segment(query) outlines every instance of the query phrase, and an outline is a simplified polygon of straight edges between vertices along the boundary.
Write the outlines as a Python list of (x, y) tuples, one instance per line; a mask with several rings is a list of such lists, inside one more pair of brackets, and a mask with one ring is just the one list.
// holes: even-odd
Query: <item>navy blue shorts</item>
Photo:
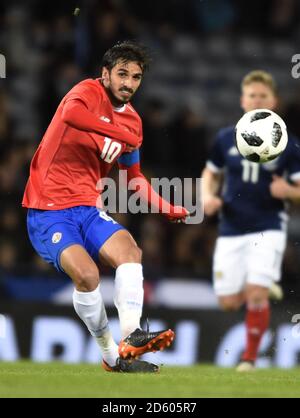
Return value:
[(73, 207), (73, 208), (58, 210), (45, 210), (29, 209), (27, 217), (27, 226), (30, 239), (33, 246), (37, 253), (47, 262), (55, 266), (57, 270), (64, 272), (60, 265), (60, 256), (63, 250), (72, 245), (78, 244), (84, 247), (89, 254), (95, 261), (99, 261), (99, 251), (104, 243), (117, 231), (125, 228), (109, 217), (105, 212), (94, 207), (84, 206)]

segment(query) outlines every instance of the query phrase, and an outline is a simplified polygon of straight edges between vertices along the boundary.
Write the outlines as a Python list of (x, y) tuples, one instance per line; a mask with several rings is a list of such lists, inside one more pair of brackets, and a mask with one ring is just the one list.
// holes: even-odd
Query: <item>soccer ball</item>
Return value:
[(267, 109), (256, 109), (245, 114), (239, 121), (236, 126), (236, 145), (238, 150), (243, 157), (253, 162), (264, 163), (272, 160), (279, 156), (285, 149), (288, 141), (288, 137), (286, 125), (282, 118), (274, 112)]

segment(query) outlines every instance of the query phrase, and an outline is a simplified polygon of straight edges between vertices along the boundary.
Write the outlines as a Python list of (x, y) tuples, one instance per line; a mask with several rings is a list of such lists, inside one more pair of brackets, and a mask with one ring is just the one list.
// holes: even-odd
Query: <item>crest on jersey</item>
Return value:
[(239, 156), (239, 153), (236, 147), (234, 146), (230, 148), (228, 152), (229, 155), (232, 156)]
[(57, 232), (53, 234), (52, 239), (52, 243), (55, 244), (59, 243), (62, 237), (62, 233), (58, 232)]
[(223, 279), (224, 276), (222, 271), (216, 271), (214, 274), (215, 280), (219, 280)]

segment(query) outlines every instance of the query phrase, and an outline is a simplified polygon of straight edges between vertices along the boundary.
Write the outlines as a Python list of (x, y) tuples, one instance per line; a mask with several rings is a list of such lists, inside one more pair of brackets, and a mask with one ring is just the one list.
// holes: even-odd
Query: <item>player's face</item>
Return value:
[(260, 82), (255, 82), (243, 87), (241, 99), (241, 105), (242, 109), (246, 112), (257, 109), (265, 109), (274, 110), (277, 104), (277, 100), (272, 90), (266, 85)]
[(135, 62), (119, 62), (114, 66), (110, 72), (104, 67), (102, 74), (102, 79), (104, 87), (109, 91), (112, 101), (114, 105), (120, 105), (129, 102), (134, 94), (140, 86), (143, 74), (140, 66)]

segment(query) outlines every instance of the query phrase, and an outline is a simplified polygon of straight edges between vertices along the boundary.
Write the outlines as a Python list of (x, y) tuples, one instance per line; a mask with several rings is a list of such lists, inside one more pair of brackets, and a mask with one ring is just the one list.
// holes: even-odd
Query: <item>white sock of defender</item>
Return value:
[(73, 303), (75, 311), (85, 324), (91, 334), (96, 340), (101, 350), (103, 358), (110, 366), (114, 366), (118, 357), (118, 346), (114, 341), (108, 326), (108, 321), (105, 308), (100, 290), (100, 285), (92, 292), (81, 292), (74, 289), (73, 296)]
[(114, 303), (118, 310), (122, 338), (126, 337), (137, 328), (140, 328), (140, 319), (142, 315), (143, 301), (144, 292), (143, 287), (143, 276), (142, 265), (138, 263), (125, 263), (116, 268)]

